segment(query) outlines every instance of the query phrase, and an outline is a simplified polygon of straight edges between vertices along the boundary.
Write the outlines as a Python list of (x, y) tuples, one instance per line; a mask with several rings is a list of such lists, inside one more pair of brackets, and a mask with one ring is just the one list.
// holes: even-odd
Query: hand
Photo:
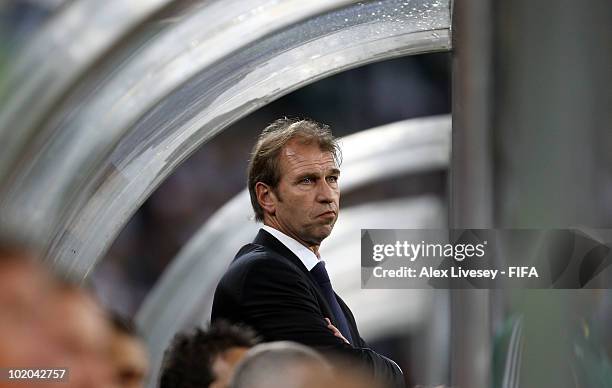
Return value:
[(334, 336), (335, 336), (342, 339), (343, 340), (348, 344), (351, 344), (334, 325), (333, 326), (329, 318), (324, 318), (327, 323), (327, 327), (333, 332)]

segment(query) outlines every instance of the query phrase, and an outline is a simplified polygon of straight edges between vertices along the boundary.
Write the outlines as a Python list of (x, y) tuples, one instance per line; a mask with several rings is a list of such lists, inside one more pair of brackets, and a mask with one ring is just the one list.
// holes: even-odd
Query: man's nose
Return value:
[(318, 186), (317, 195), (317, 201), (323, 203), (330, 203), (334, 202), (335, 197), (337, 194), (336, 190), (330, 186), (330, 184), (326, 180), (321, 180)]

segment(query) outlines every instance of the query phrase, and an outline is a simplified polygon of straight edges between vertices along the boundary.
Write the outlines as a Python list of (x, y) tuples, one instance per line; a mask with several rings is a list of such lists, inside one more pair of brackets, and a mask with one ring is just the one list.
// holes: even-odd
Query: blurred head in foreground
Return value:
[(237, 366), (231, 381), (230, 388), (269, 388), (273, 387), (296, 388), (318, 387), (332, 372), (331, 367), (323, 357), (313, 349), (297, 343), (286, 341), (281, 341), (258, 345), (251, 350)]
[(113, 331), (111, 345), (111, 358), (114, 365), (115, 373), (115, 380), (120, 388), (140, 388), (144, 387), (145, 378), (149, 370), (149, 362), (146, 348), (144, 343), (138, 335), (133, 323), (123, 318), (115, 313), (111, 313), (111, 322), (113, 327)]
[(160, 381), (160, 388), (202, 388), (206, 387), (217, 388), (227, 387), (235, 366), (250, 348), (254, 346), (258, 341), (254, 332), (248, 328), (231, 325), (222, 321), (214, 323), (207, 331), (197, 328), (189, 333), (181, 333), (176, 336), (165, 354)]
[[(37, 254), (26, 245), (0, 238), (0, 312), (0, 365), (5, 368), (43, 368), (47, 369), (68, 368), (67, 380), (61, 383), (66, 387), (112, 387), (108, 348), (110, 340), (110, 326), (106, 317), (95, 301), (78, 287), (58, 280), (41, 262)], [(28, 380), (25, 384), (30, 387), (48, 385), (50, 382), (39, 382)], [(15, 386), (15, 382), (9, 382), (10, 386)], [(4, 387), (4, 382), (0, 382), (0, 387)]]
[(344, 360), (332, 360), (333, 364), (312, 348), (293, 342), (281, 341), (258, 345), (249, 351), (236, 368), (230, 386), (232, 388), (381, 388), (383, 387), (364, 372), (351, 366)]
[[(44, 366), (51, 366), (61, 362), (61, 353), (59, 347), (52, 343), (48, 328), (48, 315), (52, 310), (50, 304), (51, 294), (54, 288), (53, 279), (41, 264), (35, 260), (35, 254), (23, 247), (4, 241), (0, 241), (0, 365), (4, 368), (25, 368), (37, 365)], [(0, 386), (11, 386), (11, 382), (0, 381)]]
[(52, 303), (54, 310), (51, 315), (49, 324), (53, 338), (61, 347), (66, 359), (64, 364), (69, 370), (69, 381), (71, 387), (114, 387), (113, 365), (110, 361), (110, 349), (112, 338), (112, 328), (108, 316), (93, 297), (78, 287), (67, 283), (62, 283), (54, 294)]

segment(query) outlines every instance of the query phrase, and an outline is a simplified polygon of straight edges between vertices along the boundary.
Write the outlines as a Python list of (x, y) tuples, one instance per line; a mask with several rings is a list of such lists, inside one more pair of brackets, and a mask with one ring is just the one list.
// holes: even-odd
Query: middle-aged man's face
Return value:
[(331, 232), (338, 216), (340, 193), (338, 183), (339, 171), (331, 152), (322, 151), (316, 143), (306, 144), (295, 139), (288, 142), (281, 152), (280, 159), (280, 166), (281, 178), (272, 197), (274, 202), (273, 215), (279, 229), (283, 232), (308, 246), (318, 246)]

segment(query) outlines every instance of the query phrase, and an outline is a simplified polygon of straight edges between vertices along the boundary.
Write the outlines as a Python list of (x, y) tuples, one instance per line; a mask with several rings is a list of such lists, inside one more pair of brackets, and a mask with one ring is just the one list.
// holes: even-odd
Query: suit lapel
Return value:
[[(311, 273), (307, 269), (301, 260), (288, 248), (277, 239), (269, 233), (262, 229), (261, 228), (253, 242), (253, 244), (260, 245), (275, 252), (278, 255), (286, 259), (297, 267), (308, 280), (311, 284), (311, 288), (315, 291), (319, 305), (325, 310), (321, 312), (331, 320), (334, 325), (337, 323), (336, 317), (334, 316), (331, 308), (322, 293), (316, 281)], [(346, 306), (343, 302), (342, 305)]]
[(269, 233), (263, 229), (261, 229), (252, 243), (263, 246), (274, 251), (281, 256), (287, 259), (299, 268), (305, 275), (310, 277), (311, 275), (300, 259), (288, 248), (277, 239)]

